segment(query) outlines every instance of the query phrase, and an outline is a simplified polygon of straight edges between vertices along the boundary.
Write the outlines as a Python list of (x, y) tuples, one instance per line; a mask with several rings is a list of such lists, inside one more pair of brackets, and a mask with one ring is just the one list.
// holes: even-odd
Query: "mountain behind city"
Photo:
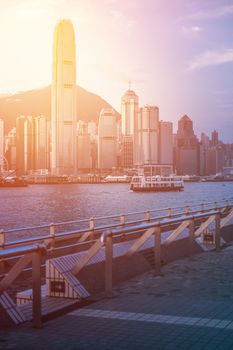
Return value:
[[(51, 114), (51, 86), (41, 88), (9, 95), (4, 95), (0, 96), (0, 116), (4, 121), (5, 133), (8, 133), (16, 124), (16, 119), (19, 115), (32, 116), (37, 116), (42, 115), (47, 116), (50, 120)], [(78, 85), (77, 87), (77, 119), (87, 122), (92, 120), (97, 122), (99, 117), (100, 111), (103, 108), (113, 108), (118, 119), (121, 115), (107, 102), (99, 96), (86, 90)]]

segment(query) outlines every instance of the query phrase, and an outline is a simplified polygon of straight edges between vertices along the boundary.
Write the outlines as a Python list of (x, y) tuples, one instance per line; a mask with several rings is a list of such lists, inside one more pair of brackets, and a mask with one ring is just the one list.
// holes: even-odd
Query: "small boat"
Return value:
[(154, 175), (156, 176), (135, 175), (137, 176), (133, 176), (130, 188), (132, 191), (151, 192), (177, 191), (182, 191), (184, 188), (184, 183), (182, 177), (174, 175), (166, 176)]
[(28, 185), (27, 181), (22, 178), (14, 176), (15, 177), (0, 177), (0, 188), (4, 187), (27, 187)]

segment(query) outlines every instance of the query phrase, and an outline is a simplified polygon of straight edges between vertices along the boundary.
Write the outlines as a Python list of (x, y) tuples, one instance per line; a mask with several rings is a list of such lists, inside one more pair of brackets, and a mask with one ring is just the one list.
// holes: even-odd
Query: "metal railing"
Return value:
[(0, 296), (4, 293), (15, 280), (22, 272), (25, 267), (31, 264), (32, 268), (32, 312), (33, 326), (39, 329), (42, 325), (41, 300), (41, 266), (42, 254), (46, 254), (46, 247), (37, 243), (32, 245), (24, 246), (25, 247), (8, 248), (0, 251), (0, 259), (6, 259), (14, 257), (20, 257), (18, 261), (14, 265), (8, 273), (1, 279), (0, 284)]
[[(6, 230), (0, 230), (0, 248), (8, 247), (44, 241), (46, 240), (51, 242), (67, 240), (73, 237), (80, 237), (80, 242), (84, 242), (91, 238), (107, 229), (112, 229), (124, 226), (130, 226), (136, 224), (144, 223), (150, 221), (156, 221), (165, 218), (182, 216), (182, 213), (186, 215), (190, 213), (206, 212), (211, 209), (217, 209), (221, 210), (227, 207), (233, 206), (233, 197), (216, 202), (206, 202), (196, 203), (192, 205), (179, 206), (170, 208), (153, 209), (149, 209), (145, 211), (132, 212), (124, 214), (105, 216), (81, 220), (76, 220), (33, 226), (24, 227)], [(32, 236), (28, 238), (23, 237), (16, 239), (10, 238), (11, 234), (20, 234), (25, 233)], [(75, 225), (75, 228), (68, 230), (67, 228), (71, 225)], [(80, 227), (85, 223), (86, 227)], [(63, 232), (61, 228), (66, 228)], [(36, 230), (38, 234), (34, 234)]]
[[(32, 272), (33, 298), (33, 324), (36, 328), (41, 326), (41, 276), (42, 254), (58, 249), (63, 250), (65, 242), (75, 238), (75, 242), (71, 242), (70, 246), (76, 249), (79, 245), (83, 246), (90, 241), (90, 245), (85, 251), (81, 258), (72, 268), (73, 275), (77, 275), (87, 264), (89, 260), (99, 252), (105, 246), (105, 290), (108, 297), (112, 297), (113, 275), (113, 245), (119, 236), (123, 236), (125, 239), (132, 240), (132, 244), (125, 256), (130, 256), (136, 253), (145, 242), (152, 236), (154, 236), (154, 257), (155, 273), (160, 275), (161, 265), (161, 237), (163, 230), (168, 227), (172, 228), (169, 236), (163, 244), (169, 244), (173, 241), (187, 228), (188, 232), (190, 254), (192, 254), (196, 236), (197, 237), (215, 220), (215, 245), (216, 251), (219, 251), (221, 246), (221, 236), (220, 229), (233, 218), (233, 200), (227, 200), (217, 203), (203, 203), (189, 207), (164, 208), (159, 210), (153, 210), (141, 212), (124, 214), (124, 221), (121, 215), (117, 215), (109, 216), (108, 218), (118, 218), (118, 223), (105, 225), (95, 226), (95, 221), (106, 217), (91, 219), (91, 223), (88, 229), (82, 229), (55, 233), (54, 226), (62, 224), (61, 223), (55, 224), (49, 234), (15, 241), (4, 242), (5, 233), (2, 232), (0, 248), (0, 261), (8, 260), (17, 258), (9, 272), (3, 275), (0, 284), (0, 295), (8, 288), (25, 268), (31, 263)], [(133, 220), (125, 220), (130, 217), (143, 214), (143, 218), (137, 218)], [(55, 247), (55, 243), (62, 243), (61, 246)], [(41, 225), (42, 228), (51, 226)], [(20, 233), (23, 229), (17, 229)], [(8, 233), (14, 231), (9, 229)], [(37, 242), (43, 242), (43, 245)]]

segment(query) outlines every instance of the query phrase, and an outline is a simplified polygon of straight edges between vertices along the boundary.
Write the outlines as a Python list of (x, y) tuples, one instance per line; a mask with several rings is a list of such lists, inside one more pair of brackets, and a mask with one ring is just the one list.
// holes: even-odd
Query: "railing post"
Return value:
[(148, 209), (145, 214), (146, 214), (146, 220), (149, 221), (150, 221), (151, 213)]
[(205, 209), (205, 205), (203, 201), (200, 205), (200, 209), (202, 213)]
[(106, 238), (105, 247), (105, 287), (106, 297), (111, 298), (112, 298), (113, 276), (112, 277), (113, 273), (113, 251), (112, 234), (108, 234)]
[(94, 218), (90, 218), (89, 221), (89, 228), (91, 232), (91, 240), (94, 240), (94, 229), (95, 225), (94, 222)]
[(190, 256), (192, 256), (194, 252), (195, 235), (194, 234), (195, 230), (194, 219), (191, 219), (189, 222), (189, 252)]
[(0, 248), (4, 248), (5, 242), (5, 233), (3, 229), (1, 229), (0, 232)]
[(155, 275), (157, 276), (161, 274), (161, 229), (160, 227), (156, 227), (155, 229), (154, 236), (154, 244), (155, 242), (154, 249), (154, 253), (155, 271)]
[(188, 215), (190, 211), (190, 207), (189, 206), (185, 206), (184, 211), (186, 215)]
[(37, 252), (32, 254), (32, 290), (33, 294), (32, 299), (33, 297), (32, 306), (33, 326), (35, 328), (41, 328), (42, 326), (42, 322), (41, 301), (41, 252)]
[(54, 248), (54, 244), (55, 234), (55, 230), (54, 223), (51, 223), (50, 226), (50, 233), (51, 243), (50, 244), (52, 248)]
[[(3, 229), (1, 229), (0, 232), (0, 249), (3, 249), (5, 244), (5, 233)], [(5, 267), (4, 260), (1, 260), (0, 258), (0, 274), (4, 274), (5, 272)]]
[(219, 252), (221, 247), (221, 237), (220, 233), (221, 225), (220, 227), (221, 222), (220, 218), (220, 214), (216, 214), (215, 217), (215, 246), (216, 252)]
[(120, 216), (120, 223), (121, 225), (125, 225), (125, 216), (126, 215), (122, 214)]

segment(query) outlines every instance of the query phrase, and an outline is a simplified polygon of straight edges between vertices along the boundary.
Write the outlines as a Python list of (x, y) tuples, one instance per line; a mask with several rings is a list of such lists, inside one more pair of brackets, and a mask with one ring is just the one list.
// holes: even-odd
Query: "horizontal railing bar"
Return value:
[[(52, 239), (60, 241), (70, 239), (66, 237), (76, 235), (81, 235), (91, 230), (85, 229), (81, 229), (79, 230), (75, 230), (64, 232), (57, 233), (53, 238), (49, 235), (37, 236), (15, 241), (6, 242), (4, 246), (7, 247), (14, 246), (22, 244), (27, 243), (39, 242), (45, 240)], [(122, 225), (120, 223), (108, 225), (104, 225), (99, 227), (97, 227), (93, 230), (92, 231), (94, 234), (100, 232), (100, 233), (105, 230), (113, 228), (113, 229), (118, 227), (121, 226), (126, 227), (130, 226), (147, 222), (147, 220), (145, 219), (142, 219), (134, 221), (129, 221)], [(168, 218), (174, 218), (179, 217), (181, 222), (183, 220), (181, 215), (185, 215), (184, 214), (183, 212), (179, 212), (171, 215), (160, 216), (156, 217), (151, 217), (149, 221), (149, 222), (156, 221)], [(197, 211), (191, 211), (189, 212), (193, 214), (200, 213), (200, 210)], [(208, 213), (208, 209), (206, 209), (201, 212), (204, 213)], [(217, 209), (221, 209), (225, 207), (220, 207)], [(188, 214), (185, 214), (186, 218)], [(74, 238), (76, 237), (71, 237)]]
[(41, 251), (45, 252), (46, 251), (46, 247), (40, 244), (32, 244), (34, 245), (22, 246), (13, 248), (9, 248), (1, 250), (0, 251), (0, 259), (4, 259), (6, 258), (13, 257), (17, 256), (31, 253)]
[[(188, 220), (202, 218), (208, 216), (215, 215), (220, 213), (219, 211), (215, 210), (216, 211), (211, 211), (199, 214), (193, 215), (184, 215), (183, 217), (173, 218), (162, 220), (161, 220), (158, 222), (147, 223), (143, 225), (143, 228), (146, 229), (154, 227), (159, 227), (164, 225), (162, 224), (172, 224), (177, 223), (181, 221), (186, 221)], [(138, 226), (134, 226), (126, 227), (119, 229), (114, 229), (109, 232), (110, 235), (110, 233), (114, 235), (114, 234), (123, 233), (128, 233), (133, 230), (135, 231), (143, 229), (142, 228), (139, 224)]]
[[(96, 217), (92, 219), (96, 220), (118, 218), (122, 215), (126, 217), (135, 215), (144, 214), (148, 211), (151, 212), (159, 212), (164, 211), (169, 209), (173, 210), (178, 209), (185, 209), (186, 206), (190, 206), (192, 207), (199, 206), (202, 204), (206, 205), (211, 204), (215, 204), (216, 202), (219, 204), (224, 202), (224, 203), (228, 201), (230, 206), (233, 205), (233, 198), (227, 198), (229, 199), (224, 199), (219, 201), (201, 202), (197, 203), (199, 204), (185, 203), (184, 205), (176, 207), (169, 207), (157, 209), (150, 209), (142, 211), (134, 212), (123, 214), (123, 213), (115, 215)], [(20, 232), (28, 230), (34, 230), (42, 228), (49, 228), (51, 224), (52, 223), (48, 224), (47, 224), (35, 226), (31, 226), (19, 228), (12, 229), (4, 231), (6, 233), (13, 233)], [(84, 219), (82, 220), (77, 220), (54, 223), (52, 224), (57, 227), (59, 226), (71, 224), (89, 222), (90, 219)]]

